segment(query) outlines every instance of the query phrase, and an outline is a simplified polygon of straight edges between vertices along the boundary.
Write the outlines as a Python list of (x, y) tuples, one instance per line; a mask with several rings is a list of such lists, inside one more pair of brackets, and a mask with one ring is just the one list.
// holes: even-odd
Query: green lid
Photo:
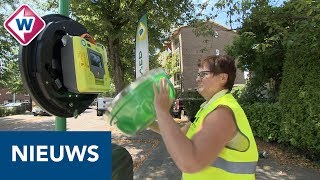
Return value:
[(168, 81), (170, 91), (168, 96), (172, 99), (175, 99), (175, 93), (174, 88), (167, 75), (162, 68), (158, 68), (149, 71), (132, 83), (118, 94), (113, 101), (111, 105), (110, 116), (110, 125), (112, 122), (117, 125), (118, 129), (124, 133), (129, 135), (133, 135), (142, 130), (146, 128), (156, 119), (156, 115), (154, 107), (154, 97), (153, 84), (155, 83), (159, 84), (160, 79), (164, 78)]

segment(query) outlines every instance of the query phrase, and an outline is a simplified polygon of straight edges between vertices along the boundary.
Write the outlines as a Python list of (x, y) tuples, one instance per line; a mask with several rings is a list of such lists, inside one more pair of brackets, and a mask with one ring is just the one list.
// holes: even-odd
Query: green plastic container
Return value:
[(162, 68), (158, 68), (149, 71), (141, 77), (136, 80), (118, 94), (115, 98), (112, 103), (109, 117), (111, 125), (115, 123), (119, 130), (128, 135), (135, 135), (136, 133), (145, 129), (156, 119), (156, 115), (154, 107), (154, 97), (153, 84), (156, 83), (158, 87), (160, 79), (164, 78), (168, 81), (170, 91), (168, 96), (172, 99), (175, 99), (175, 93), (173, 85), (170, 81), (168, 76)]

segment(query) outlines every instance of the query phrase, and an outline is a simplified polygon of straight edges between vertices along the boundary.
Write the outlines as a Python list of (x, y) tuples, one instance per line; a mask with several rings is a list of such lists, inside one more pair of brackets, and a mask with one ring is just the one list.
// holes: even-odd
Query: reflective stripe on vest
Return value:
[(236, 174), (254, 174), (256, 169), (256, 166), (257, 162), (232, 162), (225, 160), (222, 158), (218, 157), (215, 161), (211, 166), (212, 166), (216, 168), (222, 169), (228, 172)]

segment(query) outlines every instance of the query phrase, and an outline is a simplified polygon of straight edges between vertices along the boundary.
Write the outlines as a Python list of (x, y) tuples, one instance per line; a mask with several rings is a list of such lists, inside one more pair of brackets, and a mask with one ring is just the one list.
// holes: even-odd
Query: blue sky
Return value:
[[(230, 25), (226, 23), (227, 21), (227, 15), (226, 10), (220, 10), (219, 13), (218, 17), (215, 19), (213, 20), (217, 23), (226, 27), (230, 28)], [(192, 0), (193, 2), (197, 4), (201, 3), (201, 4), (205, 2), (209, 2), (209, 5), (208, 8), (203, 12), (208, 14), (208, 13), (212, 12), (211, 9), (218, 1), (219, 0)], [(276, 6), (281, 6), (285, 0), (271, 0), (271, 5)], [(240, 25), (239, 23), (237, 24), (233, 24), (233, 28), (234, 28)]]

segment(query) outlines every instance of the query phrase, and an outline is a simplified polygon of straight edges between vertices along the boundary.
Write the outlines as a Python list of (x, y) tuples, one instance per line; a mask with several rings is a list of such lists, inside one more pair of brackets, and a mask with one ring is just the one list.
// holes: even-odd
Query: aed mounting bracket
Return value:
[(83, 34), (88, 33), (86, 28), (79, 23), (65, 16), (57, 14), (53, 14), (42, 17), (46, 23), (46, 27), (28, 46), (20, 46), (19, 51), (19, 64), (23, 83), (34, 101), (50, 114), (61, 117), (74, 117), (86, 110), (87, 108), (97, 96), (97, 94), (80, 94), (68, 91), (63, 82), (63, 76), (61, 64), (61, 48), (64, 46), (61, 40), (64, 35), (79, 36)]

